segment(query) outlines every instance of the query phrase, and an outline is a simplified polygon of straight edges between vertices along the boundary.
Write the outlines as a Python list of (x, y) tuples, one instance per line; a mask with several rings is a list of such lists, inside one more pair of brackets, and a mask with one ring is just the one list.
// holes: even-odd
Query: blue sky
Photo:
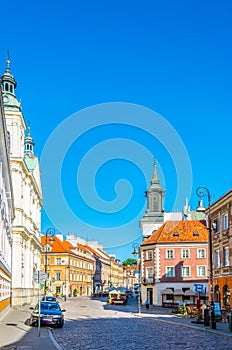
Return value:
[[(0, 64), (1, 74), (5, 70), (6, 50), (11, 51), (11, 69), (18, 83), (16, 94), (22, 101), (25, 120), (30, 120), (32, 135), (35, 141), (35, 153), (40, 157), (44, 197), (42, 232), (51, 226), (64, 233), (73, 232), (89, 240), (95, 239), (102, 243), (110, 253), (115, 253), (122, 261), (130, 255), (132, 243), (141, 241), (141, 234), (138, 223), (145, 209), (145, 191), (152, 175), (153, 155), (157, 158), (158, 174), (166, 191), (165, 211), (181, 210), (187, 195), (193, 209), (197, 206), (196, 188), (200, 185), (208, 187), (216, 200), (232, 187), (231, 167), (231, 140), (232, 90), (231, 48), (232, 26), (231, 21), (232, 1), (171, 1), (86, 1), (46, 2), (42, 0), (37, 3), (12, 1), (1, 5), (1, 25)], [(120, 103), (121, 109), (118, 116), (114, 116), (115, 102)], [(139, 112), (134, 121), (127, 116), (132, 112)], [(159, 120), (159, 126), (152, 126), (153, 120)], [(101, 118), (106, 112), (108, 119), (103, 122)], [(57, 196), (59, 190), (63, 198)]]

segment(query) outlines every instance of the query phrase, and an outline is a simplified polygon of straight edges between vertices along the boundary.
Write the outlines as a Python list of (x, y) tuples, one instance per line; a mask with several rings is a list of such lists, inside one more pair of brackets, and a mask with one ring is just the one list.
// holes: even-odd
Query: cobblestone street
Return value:
[[(98, 299), (92, 300), (83, 297), (67, 301), (64, 305), (66, 310), (65, 317), (65, 324), (63, 329), (54, 329), (53, 333), (55, 338), (63, 350), (112, 350), (116, 349), (135, 350), (170, 349), (227, 350), (232, 350), (232, 338), (230, 337), (185, 327), (182, 325), (176, 325), (164, 322), (161, 322), (157, 319), (145, 318), (136, 316), (137, 308), (135, 299), (129, 299), (127, 306), (116, 306), (108, 305), (105, 299)], [(166, 319), (162, 316), (162, 320)]]

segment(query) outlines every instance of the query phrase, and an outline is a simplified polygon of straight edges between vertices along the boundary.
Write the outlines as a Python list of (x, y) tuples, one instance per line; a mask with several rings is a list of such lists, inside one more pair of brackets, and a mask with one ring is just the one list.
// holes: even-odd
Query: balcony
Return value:
[(142, 278), (142, 284), (145, 284), (143, 285), (148, 284), (155, 284), (155, 278), (153, 277), (149, 277), (151, 278)]

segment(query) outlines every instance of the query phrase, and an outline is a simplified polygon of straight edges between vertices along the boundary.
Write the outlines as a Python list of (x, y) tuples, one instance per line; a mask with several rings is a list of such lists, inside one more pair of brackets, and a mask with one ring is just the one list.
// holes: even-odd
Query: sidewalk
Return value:
[(217, 322), (216, 325), (216, 330), (212, 329), (208, 326), (204, 326), (203, 321), (201, 322), (203, 323), (196, 323), (194, 318), (176, 316), (176, 315), (171, 313), (171, 309), (167, 308), (157, 307), (151, 307), (147, 309), (143, 307), (140, 314), (138, 313), (134, 314), (138, 317), (144, 317), (154, 319), (157, 321), (162, 322), (179, 325), (195, 329), (202, 331), (215, 333), (216, 334), (220, 334), (225, 336), (232, 337), (232, 333), (229, 329), (229, 323), (227, 322)]
[(12, 308), (4, 317), (0, 322), (0, 350), (40, 350), (62, 350), (56, 342), (52, 335), (52, 333), (49, 328), (43, 327), (40, 328), (40, 335), (38, 332), (38, 328), (29, 326), (27, 323), (30, 313), (29, 305), (24, 307), (16, 308)]

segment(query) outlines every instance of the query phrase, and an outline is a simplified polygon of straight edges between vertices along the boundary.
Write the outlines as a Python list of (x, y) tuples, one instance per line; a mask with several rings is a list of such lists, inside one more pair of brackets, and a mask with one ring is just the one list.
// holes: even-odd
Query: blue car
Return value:
[[(61, 310), (59, 303), (56, 302), (42, 301), (40, 303), (40, 324), (43, 325), (52, 325), (57, 327), (62, 328), (64, 324), (64, 317), (63, 312), (67, 311), (65, 310)], [(30, 325), (32, 326), (36, 326), (38, 325), (39, 315), (39, 304), (37, 304), (34, 309), (33, 307), (29, 308), (32, 310), (30, 317)]]

